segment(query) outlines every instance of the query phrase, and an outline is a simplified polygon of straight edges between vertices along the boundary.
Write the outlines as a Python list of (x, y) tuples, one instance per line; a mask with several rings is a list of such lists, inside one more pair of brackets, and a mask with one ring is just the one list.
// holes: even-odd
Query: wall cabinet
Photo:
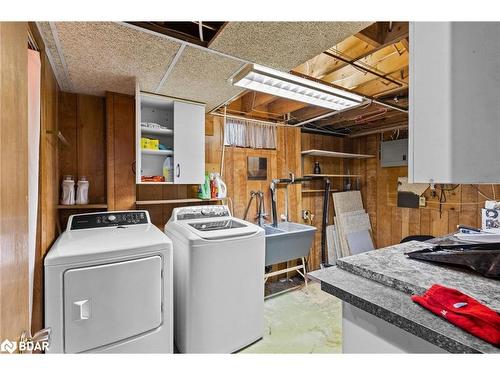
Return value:
[(410, 105), (409, 128), (409, 178), (411, 182), (430, 183), (500, 183), (500, 22), (431, 22), (415, 22), (410, 24)]
[[(152, 184), (200, 184), (204, 181), (205, 151), (204, 127), (205, 117), (205, 105), (153, 94), (138, 92), (136, 96), (137, 119), (136, 142), (136, 182)], [(161, 176), (165, 177), (165, 181), (161, 182), (145, 181), (144, 177)], [(163, 165), (168, 157), (167, 163), (173, 171), (164, 175)], [(153, 146), (147, 146), (150, 141)]]

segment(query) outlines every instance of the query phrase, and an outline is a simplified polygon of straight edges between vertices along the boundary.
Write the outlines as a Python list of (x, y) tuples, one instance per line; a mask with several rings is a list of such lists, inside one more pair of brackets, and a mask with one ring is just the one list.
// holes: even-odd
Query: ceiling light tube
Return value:
[(233, 85), (245, 88), (250, 90), (257, 91), (313, 105), (334, 110), (342, 110), (356, 106), (363, 102), (363, 97), (352, 93), (310, 80), (287, 73), (255, 64), (249, 64), (236, 75), (232, 80)]

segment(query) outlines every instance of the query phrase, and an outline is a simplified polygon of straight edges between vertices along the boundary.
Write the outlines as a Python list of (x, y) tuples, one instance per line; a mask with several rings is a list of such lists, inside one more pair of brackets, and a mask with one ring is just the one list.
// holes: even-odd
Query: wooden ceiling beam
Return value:
[(292, 117), (300, 121), (316, 117), (331, 112), (331, 110), (329, 109), (313, 106), (307, 106), (307, 107), (297, 110), (291, 113)]
[(298, 110), (310, 105), (306, 103), (279, 98), (267, 105), (267, 112), (274, 114), (284, 115)]
[(277, 97), (270, 94), (260, 93), (253, 91), (251, 91), (242, 96), (241, 111), (247, 113), (252, 111), (256, 109), (264, 109), (260, 107), (262, 107), (277, 99)]
[(409, 36), (409, 26), (408, 22), (376, 22), (359, 32), (356, 37), (375, 47), (386, 46), (386, 45), (395, 43)]
[[(404, 41), (408, 42), (409, 26), (408, 22), (393, 22), (392, 31), (388, 31), (389, 27), (389, 22), (377, 22), (355, 35), (336, 45), (332, 50), (337, 51), (348, 61), (355, 62), (373, 54), (390, 45), (400, 42), (404, 43)], [(294, 71), (322, 79), (326, 76), (348, 65), (347, 61), (340, 61), (335, 59), (327, 60), (321, 54), (294, 69)], [(373, 34), (384, 34), (378, 36), (378, 41), (373, 40)], [(370, 39), (365, 35), (372, 36)]]
[(388, 84), (382, 80), (378, 79), (373, 79), (359, 84), (355, 89), (355, 91), (367, 96), (373, 97), (374, 95), (381, 94), (386, 94), (387, 92), (391, 92), (398, 89), (404, 90), (408, 90), (408, 72), (410, 67), (406, 66), (390, 74), (392, 77), (396, 77), (400, 78), (403, 77), (401, 81), (404, 83), (402, 86), (392, 85), (394, 84)]
[[(294, 69), (293, 72), (304, 74), (317, 78), (321, 78), (333, 72), (342, 68), (348, 64), (346, 63), (332, 58), (323, 54), (319, 54), (313, 58)], [(332, 50), (339, 51), (344, 56), (352, 61), (356, 61), (372, 53), (376, 50), (373, 46), (361, 40), (355, 36), (352, 36), (333, 47)]]
[(409, 45), (409, 38), (407, 37), (402, 39), (401, 38), (401, 42), (403, 46), (408, 53), (410, 52)]

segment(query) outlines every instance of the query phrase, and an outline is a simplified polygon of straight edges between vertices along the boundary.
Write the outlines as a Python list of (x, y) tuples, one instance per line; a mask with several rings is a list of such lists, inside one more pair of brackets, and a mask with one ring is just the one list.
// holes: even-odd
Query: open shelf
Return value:
[(103, 208), (105, 209), (107, 208), (107, 204), (76, 204), (74, 205), (58, 205), (57, 208), (60, 209), (74, 210), (77, 209), (99, 209)]
[(340, 178), (359, 178), (362, 176), (360, 175), (356, 175), (338, 174), (305, 174), (304, 177), (321, 177)]
[(145, 149), (141, 149), (141, 153), (145, 155), (165, 156), (173, 155), (173, 151), (171, 150), (159, 150)]
[(312, 149), (310, 150), (305, 150), (300, 153), (304, 156), (316, 156), (336, 158), (355, 159), (364, 159), (376, 157), (374, 155), (358, 154), (340, 152), (332, 151), (320, 150)]
[(165, 136), (169, 136), (173, 135), (173, 130), (171, 129), (158, 129), (145, 127), (141, 126), (141, 134), (146, 135), (154, 135)]
[(136, 205), (140, 206), (149, 205), (173, 204), (189, 203), (210, 202), (215, 202), (223, 200), (224, 199), (209, 199), (189, 198), (183, 198), (185, 199), (181, 199), (159, 200), (155, 200), (135, 201)]

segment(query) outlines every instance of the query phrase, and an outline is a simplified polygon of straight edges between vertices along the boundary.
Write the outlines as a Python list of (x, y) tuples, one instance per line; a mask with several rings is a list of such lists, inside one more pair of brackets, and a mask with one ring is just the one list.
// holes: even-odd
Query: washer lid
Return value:
[(227, 218), (216, 220), (212, 219), (192, 220), (193, 221), (178, 222), (179, 224), (187, 228), (199, 237), (203, 239), (211, 240), (227, 238), (232, 238), (246, 236), (257, 233), (260, 229), (258, 226), (242, 220), (234, 218)]
[(46, 265), (53, 265), (70, 264), (93, 260), (105, 259), (124, 256), (137, 255), (155, 250), (168, 249), (172, 248), (171, 240), (161, 231), (152, 224), (141, 224), (139, 225), (123, 226), (81, 230), (73, 231), (66, 231), (60, 236), (46, 256), (44, 263)]

